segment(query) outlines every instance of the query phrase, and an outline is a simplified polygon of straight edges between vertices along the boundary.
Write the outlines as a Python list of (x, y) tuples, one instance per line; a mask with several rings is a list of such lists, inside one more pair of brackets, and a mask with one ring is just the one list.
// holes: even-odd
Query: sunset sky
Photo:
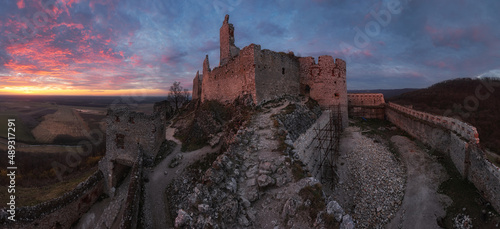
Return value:
[(475, 1), (455, 0), (440, 1), (420, 0), (362, 1), (337, 0), (290, 1), (286, 0), (268, 1), (218, 0), (210, 1), (123, 0), (2, 0), (0, 11), (0, 94), (116, 95), (139, 94), (150, 95), (165, 95), (173, 81), (180, 81), (184, 87), (190, 89), (197, 70), (201, 70), (204, 57), (208, 53), (212, 69), (219, 64), (219, 29), (226, 13), (230, 15), (230, 23), (234, 24), (236, 45), (241, 48), (251, 43), (261, 44), (262, 48), (277, 51), (293, 51), (296, 55), (309, 56), (329, 55), (347, 60), (347, 77), (348, 89), (381, 89), (426, 87), (443, 80), (460, 77), (500, 76), (500, 1), (494, 0)]

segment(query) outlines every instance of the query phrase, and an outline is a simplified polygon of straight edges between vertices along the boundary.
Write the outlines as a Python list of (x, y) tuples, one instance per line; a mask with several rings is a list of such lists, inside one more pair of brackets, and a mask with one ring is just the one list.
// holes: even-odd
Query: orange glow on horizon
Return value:
[(15, 87), (5, 87), (0, 89), (0, 95), (56, 95), (79, 96), (166, 96), (168, 93), (168, 91), (157, 89), (134, 89), (112, 90), (96, 90), (74, 89), (47, 88), (43, 88), (31, 86), (17, 86)]

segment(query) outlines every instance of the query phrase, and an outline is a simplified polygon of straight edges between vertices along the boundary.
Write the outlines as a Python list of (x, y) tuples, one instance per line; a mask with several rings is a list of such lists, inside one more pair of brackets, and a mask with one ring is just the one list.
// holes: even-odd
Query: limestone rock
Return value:
[(355, 225), (353, 221), (351, 216), (350, 215), (346, 215), (342, 217), (342, 221), (340, 225), (340, 229), (354, 229), (355, 227)]
[(257, 179), (257, 182), (259, 187), (266, 187), (270, 185), (275, 184), (275, 180), (271, 177), (267, 175), (263, 174), (264, 175), (260, 175)]
[(175, 227), (177, 228), (185, 226), (189, 226), (191, 224), (192, 220), (188, 213), (186, 213), (183, 209), (179, 209), (178, 214), (175, 220)]
[(327, 213), (329, 214), (333, 214), (336, 220), (339, 222), (341, 221), (344, 214), (344, 210), (342, 208), (337, 202), (332, 200), (333, 201), (328, 202), (327, 207)]

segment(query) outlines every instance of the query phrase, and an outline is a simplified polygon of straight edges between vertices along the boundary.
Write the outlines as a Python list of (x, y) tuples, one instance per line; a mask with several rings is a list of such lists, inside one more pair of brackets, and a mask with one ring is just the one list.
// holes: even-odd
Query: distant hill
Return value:
[(400, 95), (404, 93), (410, 92), (412, 91), (419, 90), (415, 88), (405, 88), (403, 89), (383, 89), (365, 90), (348, 90), (348, 93), (381, 93), (383, 94), (385, 99)]
[[(385, 100), (403, 105), (413, 105), (414, 109), (440, 115), (457, 118), (471, 124), (477, 128), (482, 146), (483, 146), (500, 155), (500, 79), (496, 78), (475, 79), (467, 78), (459, 78), (438, 83), (424, 89), (415, 90)], [(489, 90), (486, 85), (490, 85)]]

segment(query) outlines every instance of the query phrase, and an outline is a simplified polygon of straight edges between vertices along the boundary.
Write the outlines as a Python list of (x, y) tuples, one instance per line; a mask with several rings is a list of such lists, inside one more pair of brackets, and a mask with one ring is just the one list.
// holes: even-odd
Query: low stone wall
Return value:
[(348, 93), (347, 96), (349, 105), (352, 106), (379, 106), (385, 104), (385, 101), (382, 93)]
[(2, 228), (45, 228), (49, 229), (54, 228), (70, 228), (74, 222), (80, 219), (83, 214), (89, 210), (103, 192), (103, 175), (99, 170), (85, 181), (81, 183), (73, 190), (58, 198), (33, 206), (18, 208), (16, 212), (16, 222), (12, 224), (10, 220), (0, 219), (1, 220), (0, 224)]
[(385, 119), (385, 106), (351, 106), (349, 103), (348, 109), (348, 113), (350, 117), (360, 117), (374, 119)]
[(386, 116), (388, 120), (414, 137), (428, 145), (441, 151), (446, 153), (450, 157), (458, 171), (466, 178), (473, 183), (481, 193), (492, 205), (498, 211), (500, 211), (500, 169), (487, 160), (484, 152), (479, 146), (479, 139), (476, 128), (464, 122), (451, 118), (439, 116), (413, 110), (390, 102), (386, 107)]
[(366, 118), (385, 119), (385, 101), (382, 93), (370, 93), (354, 94), (350, 93), (347, 94), (348, 100), (348, 112), (350, 117), (361, 117)]
[(130, 174), (131, 177), (126, 201), (125, 200), (125, 205), (124, 210), (121, 216), (120, 224), (120, 228), (125, 229), (132, 228), (136, 228), (137, 226), (141, 191), (143, 171), (143, 158), (142, 153), (140, 153), (137, 161), (134, 165)]
[(446, 117), (434, 115), (427, 113), (418, 111), (396, 104), (392, 103), (388, 103), (388, 107), (394, 110), (398, 111), (420, 120), (426, 121), (434, 125), (436, 125), (452, 131), (466, 140), (471, 141), (475, 143), (479, 143), (479, 136), (476, 128), (471, 125), (453, 118)]

